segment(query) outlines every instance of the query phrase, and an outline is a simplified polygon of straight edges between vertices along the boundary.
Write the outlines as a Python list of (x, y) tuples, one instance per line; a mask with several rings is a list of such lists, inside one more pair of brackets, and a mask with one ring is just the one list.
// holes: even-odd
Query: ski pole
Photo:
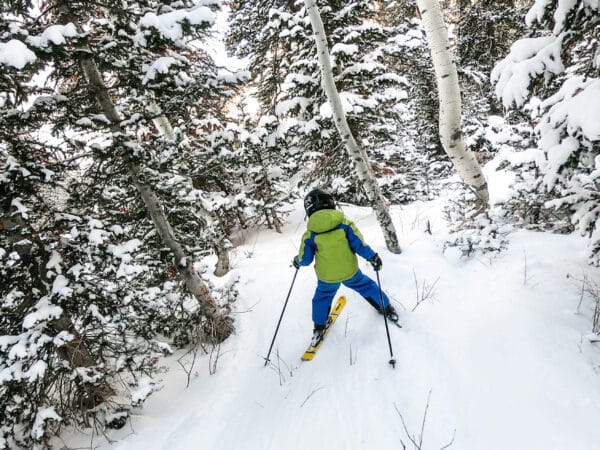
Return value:
[(384, 317), (384, 320), (387, 337), (391, 360), (390, 358), (389, 365), (390, 363), (394, 369), (396, 362), (393, 355), (392, 345), (387, 321), (387, 317), (385, 313), (383, 294), (379, 275), (379, 271), (376, 270), (377, 281), (379, 289), (381, 309)]
[(278, 322), (268, 353), (266, 357), (264, 366), (266, 366), (270, 360), (269, 361), (269, 357), (273, 347), (283, 316), (294, 285), (294, 284), (299, 268), (296, 268), (292, 282), (288, 293)]

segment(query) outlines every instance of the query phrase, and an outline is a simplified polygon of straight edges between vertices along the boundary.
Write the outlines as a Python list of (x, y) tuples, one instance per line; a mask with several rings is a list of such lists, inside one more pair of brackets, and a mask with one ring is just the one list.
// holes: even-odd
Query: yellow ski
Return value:
[(308, 349), (304, 353), (301, 359), (304, 361), (309, 361), (313, 359), (316, 353), (320, 347), (328, 333), (331, 327), (337, 319), (342, 310), (346, 304), (346, 300), (345, 296), (340, 296), (334, 306), (330, 312), (328, 319), (327, 325), (322, 339), (318, 342), (316, 346), (309, 345)]

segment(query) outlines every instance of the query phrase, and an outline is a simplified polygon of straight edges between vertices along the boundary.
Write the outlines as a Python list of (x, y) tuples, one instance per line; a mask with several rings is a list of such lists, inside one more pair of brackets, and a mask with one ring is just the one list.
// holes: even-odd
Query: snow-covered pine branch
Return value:
[(526, 15), (526, 23), (531, 27), (538, 26), (537, 36), (522, 38), (513, 44), (508, 55), (495, 66), (491, 77), (496, 89), (496, 94), (502, 101), (505, 107), (523, 108), (536, 123), (535, 129), (538, 146), (544, 157), (537, 160), (538, 184), (541, 196), (549, 196), (550, 200), (545, 203), (545, 207), (571, 211), (570, 220), (579, 228), (581, 233), (590, 236), (590, 254), (592, 263), (600, 264), (600, 242), (597, 230), (600, 225), (597, 205), (600, 201), (600, 194), (597, 187), (598, 159), (600, 152), (600, 62), (598, 58), (597, 28), (600, 21), (600, 4), (594, 1), (582, 0), (560, 0), (556, 2), (536, 0)]

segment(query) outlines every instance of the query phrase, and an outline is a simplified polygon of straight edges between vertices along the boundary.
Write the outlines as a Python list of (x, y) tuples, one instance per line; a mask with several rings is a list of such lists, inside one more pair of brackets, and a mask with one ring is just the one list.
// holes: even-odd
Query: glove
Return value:
[(372, 266), (375, 271), (380, 271), (382, 267), (382, 261), (378, 254), (375, 254), (372, 258), (367, 261), (372, 265)]
[(294, 257), (292, 261), (292, 264), (294, 268), (299, 269), (300, 267), (300, 265), (297, 259), (297, 257)]

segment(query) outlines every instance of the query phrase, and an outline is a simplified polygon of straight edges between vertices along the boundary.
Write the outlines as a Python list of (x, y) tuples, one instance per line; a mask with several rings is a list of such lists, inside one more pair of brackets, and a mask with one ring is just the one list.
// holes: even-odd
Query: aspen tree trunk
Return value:
[(224, 236), (222, 240), (216, 239), (214, 247), (217, 255), (217, 261), (214, 272), (213, 271), (214, 275), (220, 277), (226, 275), (230, 270), (230, 265), (229, 254), (225, 240)]
[(176, 138), (174, 131), (169, 121), (164, 114), (161, 109), (156, 103), (157, 102), (152, 101), (148, 106), (148, 110), (155, 116), (152, 120), (156, 127), (162, 135), (166, 137), (169, 142), (174, 142)]
[[(125, 160), (128, 166), (130, 177), (142, 198), (148, 212), (162, 240), (170, 249), (173, 253), (178, 270), (184, 277), (186, 288), (197, 299), (200, 309), (200, 313), (209, 320), (209, 326), (205, 331), (210, 339), (220, 342), (227, 338), (233, 330), (231, 322), (227, 317), (219, 313), (217, 306), (208, 288), (194, 268), (192, 258), (188, 257), (176, 237), (164, 211), (160, 200), (153, 190), (144, 180), (142, 168), (136, 162), (125, 156)], [(108, 91), (89, 48), (83, 48), (78, 53), (78, 61), (84, 73), (92, 91), (105, 116), (111, 122), (114, 133), (120, 131), (121, 118), (109, 95)]]
[(305, 0), (305, 4), (312, 26), (315, 38), (322, 76), (322, 83), (333, 113), (335, 124), (349, 154), (354, 163), (356, 172), (363, 185), (372, 204), (377, 218), (382, 230), (388, 250), (393, 253), (401, 253), (396, 232), (387, 206), (369, 162), (368, 156), (363, 148), (358, 145), (348, 125), (339, 94), (337, 90), (333, 76), (331, 63), (324, 26), (315, 0)]
[(461, 122), (461, 102), (457, 71), (455, 66), (446, 28), (438, 0), (415, 0), (421, 15), (426, 34), (436, 76), (440, 104), (439, 109), (439, 130), (440, 138), (443, 148), (450, 158), (463, 182), (472, 187), (479, 199), (482, 209), (487, 207), (489, 200), (489, 195), (485, 178), (472, 152), (467, 149), (462, 137)]

